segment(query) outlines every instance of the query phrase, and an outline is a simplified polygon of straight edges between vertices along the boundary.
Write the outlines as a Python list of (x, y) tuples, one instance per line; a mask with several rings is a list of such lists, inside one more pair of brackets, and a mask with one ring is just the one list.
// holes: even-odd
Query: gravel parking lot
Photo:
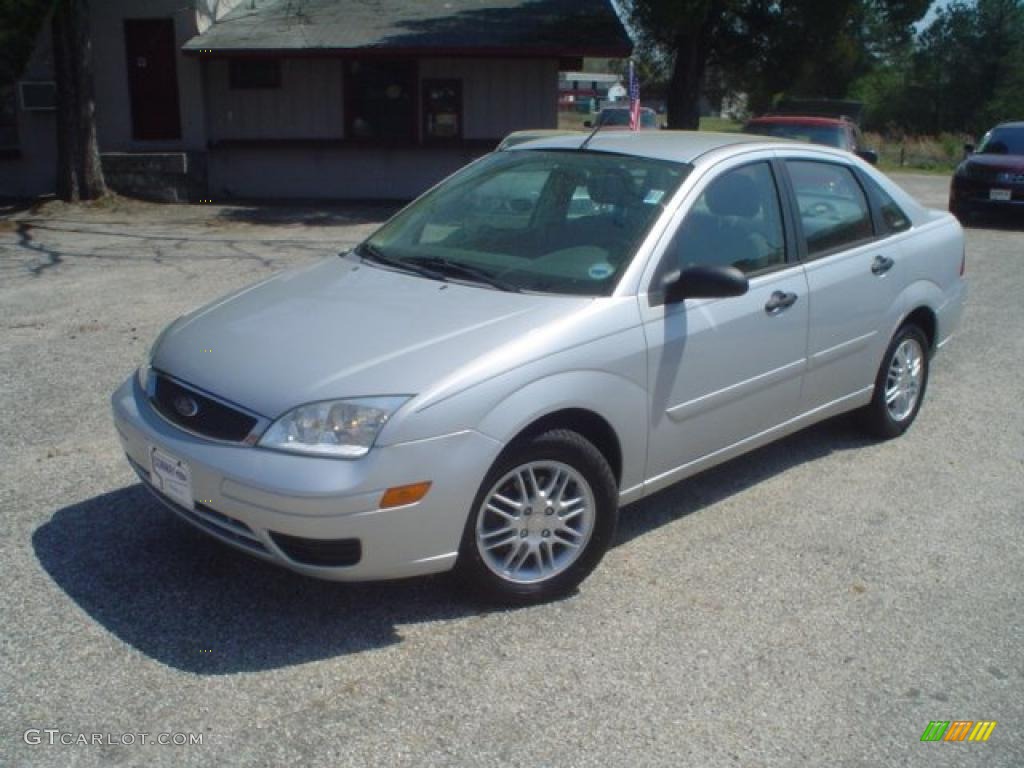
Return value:
[[(445, 577), (387, 584), (345, 585), (312, 581), (236, 553), (179, 523), (147, 496), (124, 461), (109, 416), (109, 394), (138, 363), (160, 329), (182, 312), (274, 271), (330, 255), (357, 241), (390, 211), (377, 207), (156, 206), (123, 201), (90, 207), (50, 204), (39, 210), (0, 209), (0, 555), (3, 573), (0, 628), (0, 765), (651, 766), (1019, 766), (1024, 764), (1024, 386), (1024, 226), (977, 226), (968, 231), (970, 302), (960, 334), (936, 359), (925, 405), (914, 428), (902, 439), (879, 444), (863, 439), (847, 418), (828, 422), (725, 465), (625, 510), (616, 546), (576, 596), (558, 603), (511, 611), (483, 611), (459, 597)], [(997, 720), (988, 744), (919, 742), (930, 720)], [(921, 200), (944, 206), (948, 178), (906, 175), (897, 178)], [(141, 744), (141, 734), (201, 735), (202, 745)], [(61, 745), (81, 735), (103, 734), (102, 743)]]

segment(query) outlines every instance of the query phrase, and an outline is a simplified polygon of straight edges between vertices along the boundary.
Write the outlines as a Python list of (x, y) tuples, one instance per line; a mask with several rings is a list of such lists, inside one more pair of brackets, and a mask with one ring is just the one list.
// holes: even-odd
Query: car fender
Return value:
[[(895, 320), (891, 320), (878, 355), (879, 364), (883, 353), (892, 339), (911, 313), (922, 307), (929, 309), (936, 318), (936, 323), (946, 299), (941, 287), (933, 281), (921, 279), (908, 284), (901, 292), (894, 303), (898, 310)], [(938, 328), (936, 328), (936, 343), (938, 340)]]
[(622, 457), (622, 475), (620, 484), (624, 502), (639, 493), (644, 477), (647, 445), (648, 399), (646, 391), (634, 381), (622, 376), (599, 370), (572, 370), (539, 378), (511, 393), (492, 408), (479, 424), (479, 431), (507, 445), (524, 430), (541, 418), (565, 409), (589, 410), (606, 421), (617, 435)]

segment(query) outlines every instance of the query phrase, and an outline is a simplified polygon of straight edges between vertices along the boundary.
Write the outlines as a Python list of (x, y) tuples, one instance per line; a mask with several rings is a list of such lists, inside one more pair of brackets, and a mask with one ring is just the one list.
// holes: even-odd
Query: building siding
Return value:
[(343, 104), (342, 63), (339, 59), (283, 59), (281, 70), (281, 88), (231, 90), (229, 80), (229, 63), (225, 60), (205, 61), (210, 141), (268, 139), (316, 139), (341, 138), (343, 134)]

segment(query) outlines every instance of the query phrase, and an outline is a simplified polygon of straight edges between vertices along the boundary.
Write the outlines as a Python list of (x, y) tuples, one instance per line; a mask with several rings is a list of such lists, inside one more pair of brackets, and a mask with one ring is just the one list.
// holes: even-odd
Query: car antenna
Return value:
[(577, 149), (580, 152), (584, 151), (589, 143), (596, 134), (601, 129), (602, 125), (598, 122), (599, 123), (595, 125), (590, 133)]

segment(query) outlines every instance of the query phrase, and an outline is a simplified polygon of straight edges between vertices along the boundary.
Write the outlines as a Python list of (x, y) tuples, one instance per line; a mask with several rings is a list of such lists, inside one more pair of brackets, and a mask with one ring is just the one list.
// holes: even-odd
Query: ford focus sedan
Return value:
[(159, 500), (186, 521), (233, 547), (310, 576), (339, 580), (387, 579), (454, 570), (460, 581), (488, 598), (510, 603), (546, 600), (570, 592), (595, 568), (613, 539), (620, 507), (717, 464), (838, 413), (857, 410), (866, 429), (883, 439), (899, 436), (914, 422), (925, 396), (931, 360), (957, 328), (965, 295), (963, 234), (951, 214), (924, 209), (886, 177), (849, 153), (752, 136), (665, 132), (557, 136), (525, 143), (480, 159), (420, 197), (353, 250), (309, 267), (282, 273), (180, 317), (162, 332), (144, 363), (111, 397), (115, 424), (130, 464)]

